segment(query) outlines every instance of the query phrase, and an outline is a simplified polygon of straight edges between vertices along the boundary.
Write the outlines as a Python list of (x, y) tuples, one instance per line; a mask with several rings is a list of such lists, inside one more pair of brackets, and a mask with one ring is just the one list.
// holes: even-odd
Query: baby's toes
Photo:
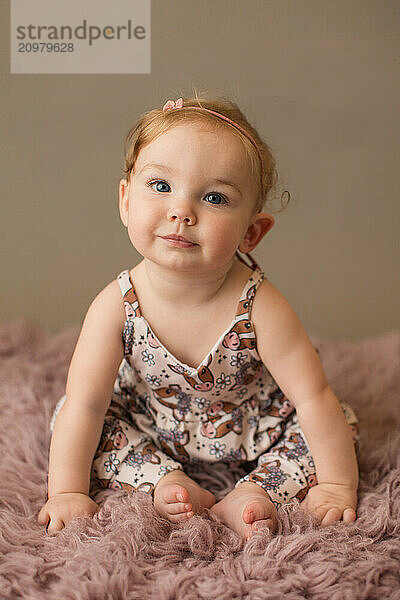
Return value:
[(250, 524), (257, 520), (261, 519), (265, 516), (265, 510), (263, 504), (260, 500), (256, 500), (251, 502), (248, 502), (242, 514), (242, 518), (245, 523)]
[(252, 537), (256, 533), (261, 530), (266, 529), (272, 533), (276, 533), (278, 526), (278, 517), (272, 514), (266, 518), (263, 518), (256, 520), (250, 524), (245, 536), (246, 541)]
[(250, 525), (246, 538), (248, 539), (258, 530), (264, 528), (268, 528), (272, 533), (276, 532), (278, 524), (277, 512), (272, 502), (258, 501), (248, 503), (244, 511), (242, 517), (245, 522)]
[(166, 509), (169, 515), (179, 515), (193, 513), (192, 509), (192, 505), (190, 503), (184, 504), (186, 503), (168, 503), (170, 504), (166, 504)]
[(172, 522), (177, 523), (187, 519), (193, 516), (192, 506), (190, 502), (179, 502), (173, 501), (164, 505), (166, 513), (167, 518)]
[(189, 499), (189, 492), (183, 486), (173, 483), (175, 484), (166, 485), (162, 492), (162, 498), (164, 502), (171, 503), (188, 503)]
[(276, 515), (276, 510), (274, 506), (271, 501), (262, 499), (258, 500), (249, 502), (246, 506), (242, 514), (242, 517), (245, 523), (250, 524), (256, 521), (271, 519)]
[(264, 528), (268, 528), (272, 533), (276, 533), (278, 526), (278, 519), (277, 515), (276, 510), (273, 512), (266, 518), (259, 519), (255, 521), (251, 524), (251, 534), (252, 534)]

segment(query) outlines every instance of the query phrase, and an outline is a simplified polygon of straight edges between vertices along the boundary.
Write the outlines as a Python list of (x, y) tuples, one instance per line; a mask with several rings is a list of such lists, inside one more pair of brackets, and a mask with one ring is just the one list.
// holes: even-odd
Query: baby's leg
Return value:
[[(248, 539), (256, 528), (267, 525), (273, 532), (277, 527), (277, 510), (283, 503), (288, 503), (296, 497), (301, 503), (310, 488), (317, 484), (314, 462), (304, 436), (299, 425), (296, 413), (291, 418), (280, 438), (270, 450), (259, 457), (256, 468), (237, 482), (234, 489), (220, 502), (213, 506), (212, 511), (218, 516), (229, 526)], [(357, 455), (359, 451), (360, 440), (358, 430), (357, 418), (349, 405), (341, 401), (342, 408), (352, 433)]]
[(100, 441), (94, 459), (92, 469), (92, 477), (94, 482), (111, 489), (123, 489), (134, 492), (141, 491), (152, 495), (154, 499), (154, 505), (156, 510), (171, 521), (176, 522), (190, 517), (203, 506), (208, 507), (215, 503), (214, 495), (202, 488), (185, 474), (181, 463), (171, 458), (156, 446), (153, 440), (137, 428), (135, 424), (117, 416), (115, 412), (110, 411), (106, 416)]
[[(309, 472), (313, 469), (312, 459), (301, 435), (297, 429), (293, 429), (294, 425), (291, 423), (279, 440), (278, 444), (265, 453), (259, 456), (255, 469), (237, 481), (234, 489), (211, 509), (222, 521), (248, 540), (258, 527), (268, 527), (272, 532), (276, 531), (278, 523), (277, 509), (280, 505), (301, 494), (308, 489), (307, 476), (299, 459), (302, 451), (309, 461)], [(292, 439), (291, 435), (296, 435), (296, 440)]]

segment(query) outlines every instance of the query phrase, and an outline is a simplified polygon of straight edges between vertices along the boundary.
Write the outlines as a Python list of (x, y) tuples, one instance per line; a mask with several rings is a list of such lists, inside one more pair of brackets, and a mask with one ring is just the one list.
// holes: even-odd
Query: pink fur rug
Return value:
[[(175, 525), (163, 519), (153, 509), (151, 498), (142, 493), (134, 495), (103, 489), (94, 498), (102, 506), (95, 518), (76, 518), (62, 532), (48, 537), (35, 518), (45, 499), (49, 440), (49, 422), (54, 405), (64, 391), (69, 363), (79, 328), (66, 329), (52, 337), (29, 321), (22, 319), (0, 325), (1, 484), (0, 501), (0, 599), (136, 599), (179, 600), (244, 598), (253, 600), (274, 599), (400, 599), (400, 409), (400, 331), (356, 342), (326, 340), (310, 334), (311, 341), (319, 347), (324, 368), (337, 396), (351, 403), (358, 415), (363, 443), (361, 459), (358, 518), (352, 525), (338, 524), (322, 529), (297, 503), (280, 508), (279, 534), (272, 536), (266, 531), (259, 532), (245, 544), (238, 535), (219, 522), (207, 510), (181, 525)], [(242, 472), (213, 467), (202, 473), (187, 472), (219, 499), (231, 488)]]

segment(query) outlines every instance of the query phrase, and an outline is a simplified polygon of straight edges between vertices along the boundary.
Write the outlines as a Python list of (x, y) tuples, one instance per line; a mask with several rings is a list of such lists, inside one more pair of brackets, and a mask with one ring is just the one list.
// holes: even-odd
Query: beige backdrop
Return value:
[(271, 145), (278, 161), (282, 189), (288, 189), (293, 197), (288, 209), (276, 217), (276, 225), (254, 253), (271, 281), (286, 295), (308, 332), (354, 341), (399, 327), (399, 43), (400, 3), (396, 0), (152, 0), (152, 71), (150, 75), (10, 75), (9, 57), (9, 2), (0, 0), (1, 144), (1, 320), (28, 317), (54, 333), (69, 324), (80, 324), (93, 297), (124, 268), (132, 268), (141, 258), (131, 245), (118, 216), (118, 184), (123, 164), (123, 138), (140, 113), (163, 104), (166, 99), (192, 94), (193, 89), (232, 96)]

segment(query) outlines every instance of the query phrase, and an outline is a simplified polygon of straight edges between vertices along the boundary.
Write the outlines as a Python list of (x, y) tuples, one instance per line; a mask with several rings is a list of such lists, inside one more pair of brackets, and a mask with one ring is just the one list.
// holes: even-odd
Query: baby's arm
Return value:
[(110, 402), (114, 384), (124, 353), (122, 338), (123, 323), (125, 318), (117, 280), (113, 281), (94, 299), (87, 312), (74, 352), (69, 369), (66, 388), (66, 400), (56, 419), (50, 447), (48, 483), (48, 500), (39, 513), (38, 520), (42, 525), (49, 522), (48, 531), (61, 529), (69, 520), (78, 515), (93, 514), (99, 507), (88, 497), (92, 459), (100, 438), (105, 415)]
[(296, 409), (300, 426), (305, 436), (315, 463), (318, 485), (310, 489), (304, 505), (314, 511), (324, 524), (337, 520), (332, 513), (328, 516), (328, 510), (336, 509), (336, 516), (347, 521), (354, 521), (357, 502), (358, 468), (351, 432), (339, 403), (329, 384), (317, 354), (299, 320), (285, 297), (268, 281), (260, 286), (254, 302), (253, 314), (256, 330), (258, 350), (261, 358), (284, 393)]

